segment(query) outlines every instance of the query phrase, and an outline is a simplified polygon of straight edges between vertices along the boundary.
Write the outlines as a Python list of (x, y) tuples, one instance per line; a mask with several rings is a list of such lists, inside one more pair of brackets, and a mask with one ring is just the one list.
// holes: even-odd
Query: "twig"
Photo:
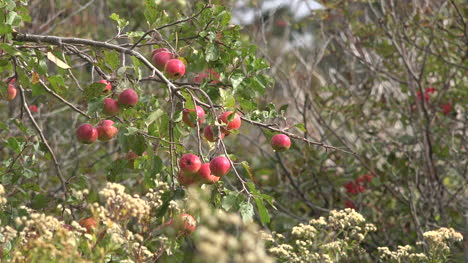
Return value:
[[(68, 197), (68, 188), (67, 188), (65, 180), (61, 171), (58, 161), (54, 152), (50, 146), (41, 129), (37, 123), (30, 110), (28, 104), (27, 104), (24, 90), (20, 84), (19, 88), (23, 102), (23, 107), (34, 126), (36, 130), (39, 134), (42, 140), (48, 151), (52, 157), (54, 166), (56, 170), (57, 176), (59, 179), (62, 187), (64, 191), (65, 199), (69, 198)], [(73, 216), (74, 218), (73, 211), (73, 210), (71, 210)]]

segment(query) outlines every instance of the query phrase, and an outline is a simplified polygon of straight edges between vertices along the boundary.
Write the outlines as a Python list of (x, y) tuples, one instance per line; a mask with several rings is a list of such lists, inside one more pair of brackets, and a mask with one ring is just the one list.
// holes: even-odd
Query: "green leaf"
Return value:
[(111, 14), (110, 18), (118, 23), (118, 28), (121, 29), (128, 25), (129, 23), (128, 21), (122, 18), (117, 14), (116, 13), (112, 13), (112, 16)]
[(222, 201), (222, 205), (221, 206), (224, 210), (229, 211), (237, 206), (237, 199), (238, 199), (237, 195), (233, 194), (229, 194), (229, 195), (223, 197)]
[(1, 24), (0, 27), (0, 35), (3, 35), (8, 34), (12, 32), (12, 29), (10, 25), (5, 24)]
[(112, 51), (104, 50), (105, 61), (112, 69), (117, 70), (120, 65), (120, 62), (119, 53)]
[(219, 57), (219, 50), (217, 46), (211, 43), (207, 45), (205, 53), (205, 60), (208, 62), (212, 61), (216, 61)]
[(249, 202), (244, 202), (240, 204), (240, 211), (242, 218), (245, 223), (252, 222), (253, 220), (254, 213), (254, 209), (251, 203)]
[[(241, 163), (243, 167), (246, 171), (252, 181), (254, 181), (254, 178), (248, 163), (247, 161), (244, 161)], [(254, 187), (253, 187), (254, 189), (256, 188)]]
[(32, 202), (31, 208), (32, 207), (34, 209), (41, 209), (47, 207), (49, 202), (51, 199), (45, 195), (41, 194), (39, 194), (35, 196)]
[(59, 75), (53, 75), (48, 78), (48, 80), (50, 84), (52, 89), (58, 93), (62, 93), (64, 86), (65, 88), (65, 83), (63, 77)]
[(150, 26), (154, 24), (155, 23), (157, 18), (158, 18), (158, 14), (156, 1), (152, 0), (146, 0), (145, 2), (146, 8), (144, 12), (145, 17), (148, 22), (148, 23)]
[(97, 83), (93, 83), (86, 87), (85, 87), (84, 91), (84, 95), (87, 100), (101, 96), (104, 92), (104, 87), (105, 89), (106, 84), (95, 82)]
[(149, 114), (145, 121), (146, 125), (150, 125), (155, 121), (161, 117), (161, 116), (166, 113), (161, 109), (157, 109), (157, 110)]
[(245, 77), (244, 75), (240, 73), (235, 73), (237, 74), (233, 74), (230, 78), (230, 81), (232, 84), (235, 92), (237, 90), (244, 79)]
[[(223, 106), (228, 108), (232, 108), (235, 107), (236, 103), (235, 99), (232, 92), (223, 89), (219, 89), (220, 94), (222, 101)], [(232, 115), (234, 118), (234, 114), (231, 114), (229, 117)]]
[(267, 209), (266, 209), (264, 205), (263, 200), (261, 197), (255, 197), (254, 199), (256, 203), (260, 218), (261, 222), (264, 224), (266, 224), (270, 222), (270, 216)]

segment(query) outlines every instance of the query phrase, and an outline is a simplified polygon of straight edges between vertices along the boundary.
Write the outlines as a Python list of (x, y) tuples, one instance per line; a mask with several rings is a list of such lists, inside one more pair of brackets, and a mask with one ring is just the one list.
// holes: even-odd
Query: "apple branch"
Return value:
[(65, 199), (69, 198), (68, 197), (68, 189), (57, 159), (56, 156), (53, 151), (43, 133), (41, 128), (39, 126), (32, 114), (27, 103), (25, 94), (24, 90), (20, 84), (19, 88), (23, 104), (23, 107), (36, 130), (39, 134), (41, 139), (46, 147), (52, 158), (54, 166), (56, 170), (57, 176), (59, 179), (62, 187), (64, 191)]

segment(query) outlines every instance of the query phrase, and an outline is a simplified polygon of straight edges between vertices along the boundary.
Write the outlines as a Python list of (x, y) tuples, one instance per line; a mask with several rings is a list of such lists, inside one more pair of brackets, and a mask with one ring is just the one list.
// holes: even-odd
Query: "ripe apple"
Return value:
[(442, 109), (442, 113), (445, 115), (449, 115), (452, 110), (452, 105), (449, 101), (448, 103), (444, 103), (440, 105), (441, 109)]
[(184, 213), (175, 217), (172, 222), (172, 226), (178, 234), (183, 235), (188, 235), (192, 234), (195, 230), (197, 225), (195, 219), (189, 214)]
[(98, 132), (96, 128), (89, 124), (85, 123), (85, 124), (80, 125), (76, 131), (76, 135), (78, 139), (81, 143), (88, 144), (90, 144), (94, 142), (98, 139)]
[(165, 70), (169, 77), (173, 79), (178, 79), (185, 75), (185, 65), (181, 60), (177, 59), (170, 59), (165, 66)]
[(220, 177), (218, 177), (212, 174), (211, 171), (210, 167), (210, 163), (204, 163), (206, 164), (202, 164), (200, 169), (198, 172), (198, 176), (201, 182), (204, 183), (209, 184), (213, 184), (219, 181)]
[(152, 61), (155, 66), (160, 70), (163, 70), (168, 61), (174, 58), (173, 54), (168, 50), (164, 48), (160, 49), (157, 49), (152, 52)]
[(96, 128), (98, 132), (98, 139), (102, 141), (108, 141), (110, 140), (117, 134), (118, 130), (117, 128), (113, 126), (114, 122), (110, 120), (105, 120), (101, 122)]
[(152, 51), (152, 57), (157, 54), (164, 51), (167, 52), (171, 52), (166, 48), (159, 48)]
[(103, 89), (103, 93), (107, 93), (111, 92), (112, 88), (111, 83), (107, 80), (101, 80), (96, 83), (100, 83), (105, 84), (105, 87)]
[(211, 160), (210, 165), (211, 173), (216, 176), (219, 177), (221, 177), (225, 175), (229, 172), (231, 165), (229, 159), (223, 156), (219, 156), (221, 157), (217, 157)]
[(183, 155), (179, 161), (179, 165), (182, 172), (186, 175), (192, 175), (198, 172), (201, 166), (201, 161), (199, 157), (194, 154), (191, 153)]
[[(232, 130), (236, 130), (240, 128), (241, 124), (241, 119), (239, 114), (235, 113), (232, 111), (228, 111), (224, 113), (217, 119), (221, 122), (225, 123), (226, 125), (226, 127), (221, 127), (223, 134), (224, 132), (227, 136), (228, 135), (231, 133), (228, 131)], [(232, 114), (234, 114), (232, 121), (228, 121), (229, 117)]]
[(37, 106), (35, 105), (30, 105), (29, 108), (30, 111), (33, 112), (37, 113), (38, 111)]
[(8, 84), (7, 91), (7, 95), (6, 99), (9, 101), (10, 101), (14, 100), (17, 94), (17, 90), (13, 84)]
[[(191, 119), (190, 112), (194, 112), (195, 110), (193, 109), (184, 109), (183, 111), (183, 115), (182, 119), (184, 123), (190, 127), (196, 127), (196, 123), (192, 122)], [(202, 107), (198, 106), (196, 106), (196, 114), (198, 115), (198, 123), (201, 124), (204, 122), (205, 111), (204, 111)]]
[(290, 138), (287, 135), (283, 134), (277, 134), (273, 136), (271, 140), (271, 145), (275, 151), (280, 152), (282, 152), (287, 150), (290, 148), (291, 144)]
[(181, 171), (180, 170), (177, 179), (180, 185), (184, 186), (188, 186), (193, 184), (196, 183), (198, 178), (185, 174)]
[(105, 98), (103, 102), (103, 113), (109, 116), (116, 116), (119, 112), (120, 111), (119, 106), (117, 101), (111, 98)]
[(118, 99), (118, 103), (122, 106), (127, 107), (131, 107), (135, 106), (138, 102), (138, 95), (134, 90), (130, 89), (126, 89), (119, 95)]
[[(218, 135), (218, 131), (215, 128), (214, 132), (212, 128), (210, 125), (207, 125), (204, 129), (204, 136), (207, 140), (211, 142), (215, 142), (218, 138), (217, 133)], [(225, 136), (225, 134), (223, 133), (221, 133), (221, 138), (222, 140)]]
[(97, 223), (95, 219), (93, 217), (89, 217), (80, 220), (79, 223), (83, 228), (86, 228), (87, 232), (87, 233), (91, 233), (93, 228), (95, 228), (97, 227)]

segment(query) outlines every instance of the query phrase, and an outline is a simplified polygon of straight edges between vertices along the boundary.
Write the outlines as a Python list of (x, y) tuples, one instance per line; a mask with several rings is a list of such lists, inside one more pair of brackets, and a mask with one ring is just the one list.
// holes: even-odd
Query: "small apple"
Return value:
[(445, 115), (449, 115), (452, 110), (452, 105), (449, 101), (448, 103), (444, 103), (440, 105), (441, 109), (442, 109), (442, 113)]
[(219, 181), (220, 177), (218, 177), (212, 174), (211, 171), (210, 167), (210, 163), (204, 163), (206, 164), (202, 164), (200, 169), (198, 172), (198, 177), (199, 177), (201, 182), (207, 184), (213, 184)]
[(7, 91), (7, 95), (6, 99), (9, 101), (10, 101), (14, 100), (17, 94), (17, 90), (13, 84), (8, 84)]
[(119, 105), (121, 105), (125, 107), (131, 107), (135, 106), (138, 102), (139, 98), (138, 99), (138, 95), (134, 90), (130, 89), (126, 89), (119, 95), (118, 100)]
[(180, 185), (184, 186), (188, 186), (193, 184), (196, 183), (198, 178), (185, 174), (181, 171), (180, 170), (177, 179)]
[(116, 116), (119, 112), (120, 111), (119, 106), (117, 101), (111, 98), (105, 98), (103, 102), (103, 113), (109, 116)]
[[(212, 128), (210, 125), (207, 125), (204, 129), (204, 136), (207, 140), (211, 142), (215, 142), (218, 138), (217, 133), (218, 135), (218, 131), (215, 128), (214, 132)], [(221, 138), (222, 140), (225, 136), (225, 134), (221, 132)], [(216, 133), (216, 137), (215, 135)]]
[(105, 120), (101, 122), (96, 128), (98, 132), (98, 139), (101, 141), (108, 141), (110, 140), (117, 134), (118, 130), (117, 128), (113, 126), (114, 122), (110, 120)]
[[(228, 135), (231, 133), (228, 131), (232, 130), (236, 130), (240, 128), (241, 124), (241, 119), (239, 114), (235, 113), (232, 111), (228, 111), (224, 113), (217, 119), (221, 122), (225, 123), (226, 125), (226, 127), (221, 127), (223, 134), (224, 132), (227, 136)], [(234, 116), (232, 120), (230, 121), (228, 121), (229, 117), (232, 114), (234, 114)]]
[(169, 77), (173, 79), (178, 79), (185, 75), (185, 65), (181, 60), (177, 59), (170, 59), (165, 66), (165, 70)]
[(163, 70), (168, 61), (174, 58), (173, 54), (168, 50), (164, 48), (160, 49), (157, 49), (152, 52), (152, 61), (155, 66), (160, 70)]
[[(191, 120), (190, 112), (194, 112), (195, 110), (193, 109), (184, 109), (183, 111), (183, 115), (182, 119), (184, 123), (190, 127), (196, 127), (196, 124), (193, 122)], [(202, 107), (198, 106), (196, 106), (196, 114), (198, 115), (198, 123), (201, 124), (204, 122), (205, 111), (204, 111)]]
[(287, 135), (283, 134), (277, 134), (273, 136), (271, 140), (271, 145), (275, 151), (279, 152), (283, 152), (289, 149), (291, 145), (291, 143), (290, 139)]
[(191, 153), (183, 155), (179, 161), (179, 165), (182, 172), (187, 175), (192, 175), (198, 172), (201, 166), (201, 161), (199, 157), (194, 154)]
[(225, 175), (229, 172), (231, 165), (229, 159), (223, 156), (221, 156), (215, 158), (210, 161), (210, 169), (212, 174), (218, 177), (221, 177)]
[(188, 235), (192, 234), (195, 230), (197, 225), (195, 219), (189, 214), (184, 213), (175, 217), (172, 222), (172, 226), (178, 234), (183, 235)]
[(94, 142), (98, 139), (98, 132), (96, 128), (89, 124), (85, 123), (85, 124), (80, 125), (76, 131), (76, 135), (78, 139), (81, 143), (88, 144), (90, 144)]
[(86, 228), (87, 232), (87, 233), (91, 233), (93, 229), (97, 227), (97, 223), (96, 221), (93, 217), (90, 217), (79, 220), (79, 224), (84, 228)]
[(171, 52), (166, 48), (159, 48), (152, 51), (152, 57), (157, 54), (164, 51), (167, 52)]
[(105, 87), (103, 89), (103, 93), (107, 93), (111, 92), (112, 88), (111, 83), (107, 80), (101, 80), (96, 83), (100, 83), (105, 84)]
[(30, 111), (33, 112), (37, 113), (38, 111), (37, 106), (35, 105), (30, 105), (29, 108)]

